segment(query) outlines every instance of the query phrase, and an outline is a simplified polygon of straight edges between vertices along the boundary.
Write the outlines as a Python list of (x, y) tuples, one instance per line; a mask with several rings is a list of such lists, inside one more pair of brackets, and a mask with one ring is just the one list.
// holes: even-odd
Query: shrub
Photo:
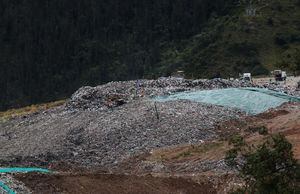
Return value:
[(228, 151), (227, 150), (225, 157), (225, 162), (228, 166), (232, 166), (236, 165), (236, 160), (235, 160), (238, 155), (238, 150), (236, 149), (232, 149)]
[(268, 130), (266, 126), (255, 126), (253, 127), (249, 127), (248, 130), (255, 133), (256, 132), (257, 132), (261, 135), (267, 135), (268, 134)]
[(254, 74), (254, 76), (257, 75), (268, 75), (269, 74), (269, 70), (264, 67), (263, 66), (259, 64), (260, 65), (255, 65), (253, 69), (251, 71), (253, 76)]
[(284, 33), (277, 33), (275, 36), (275, 42), (277, 45), (282, 46), (288, 44), (290, 41), (290, 36)]
[[(233, 193), (251, 193), (255, 194), (268, 193), (295, 193), (299, 192), (299, 186), (297, 180), (299, 177), (299, 166), (296, 161), (293, 157), (292, 146), (283, 135), (277, 134), (269, 137), (265, 142), (254, 149), (249, 149), (243, 153), (232, 154), (232, 158), (229, 159), (232, 161), (236, 160), (233, 158), (239, 156), (243, 158), (243, 162), (239, 164), (240, 175), (244, 178), (246, 185), (245, 187), (240, 189)], [(236, 165), (236, 162), (230, 163)], [(229, 151), (229, 152), (236, 153), (233, 151)]]
[(230, 138), (229, 143), (230, 144), (234, 145), (235, 148), (238, 148), (245, 145), (245, 142), (243, 137), (239, 135), (234, 135), (234, 136)]
[(258, 129), (258, 133), (261, 135), (267, 135), (268, 133), (268, 129), (264, 126), (263, 126)]

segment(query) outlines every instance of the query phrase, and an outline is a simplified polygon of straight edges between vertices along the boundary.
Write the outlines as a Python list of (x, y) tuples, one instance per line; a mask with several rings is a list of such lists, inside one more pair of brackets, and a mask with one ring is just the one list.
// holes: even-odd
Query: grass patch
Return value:
[(248, 128), (248, 131), (255, 132), (253, 133), (257, 132), (261, 135), (267, 135), (268, 134), (268, 130), (266, 126), (252, 126)]
[(52, 108), (63, 105), (66, 101), (67, 100), (60, 100), (58, 101), (52, 102), (40, 104), (28, 106), (22, 108), (16, 109), (11, 109), (6, 111), (0, 112), (0, 122), (5, 122), (5, 121), (15, 117), (22, 116), (34, 113)]
[(211, 142), (213, 143), (208, 143), (201, 145), (197, 146), (193, 145), (189, 148), (177, 154), (173, 159), (177, 159), (182, 158), (194, 156), (199, 156), (203, 154), (207, 153), (211, 151), (213, 151), (221, 147), (222, 146), (224, 146), (224, 142)]

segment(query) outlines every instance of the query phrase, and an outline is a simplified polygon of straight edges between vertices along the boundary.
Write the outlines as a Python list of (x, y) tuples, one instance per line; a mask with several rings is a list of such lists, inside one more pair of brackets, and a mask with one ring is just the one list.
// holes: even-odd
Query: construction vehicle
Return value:
[(285, 71), (279, 70), (274, 70), (273, 73), (275, 80), (276, 81), (286, 81), (287, 75)]
[(252, 82), (252, 80), (251, 73), (243, 73), (242, 80)]

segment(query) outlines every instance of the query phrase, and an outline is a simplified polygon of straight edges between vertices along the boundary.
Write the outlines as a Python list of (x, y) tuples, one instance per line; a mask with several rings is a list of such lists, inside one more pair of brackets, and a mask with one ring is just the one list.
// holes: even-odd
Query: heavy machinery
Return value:
[(251, 82), (252, 80), (251, 73), (243, 73), (242, 79), (245, 81), (247, 81)]
[(286, 81), (287, 75), (285, 71), (279, 70), (274, 70), (273, 73), (275, 80), (276, 81)]

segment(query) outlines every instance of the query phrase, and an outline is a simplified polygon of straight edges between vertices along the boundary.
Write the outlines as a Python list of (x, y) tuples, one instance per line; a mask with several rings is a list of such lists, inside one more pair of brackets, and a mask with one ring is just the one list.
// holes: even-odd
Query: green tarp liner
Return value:
[(264, 112), (269, 109), (277, 107), (286, 102), (300, 102), (300, 98), (292, 96), (287, 95), (283, 93), (270, 90), (266, 89), (256, 88), (230, 88), (226, 89), (206, 90), (187, 92), (181, 92), (166, 96), (159, 96), (154, 98), (155, 101), (163, 102), (167, 101), (178, 100), (182, 99), (187, 100), (218, 105), (236, 108), (246, 112), (250, 114), (256, 114)]
[(47, 169), (41, 168), (32, 168), (28, 167), (30, 168), (16, 167), (13, 167), (9, 168), (0, 168), (0, 173), (21, 173), (36, 172), (46, 173), (50, 173), (51, 172)]

